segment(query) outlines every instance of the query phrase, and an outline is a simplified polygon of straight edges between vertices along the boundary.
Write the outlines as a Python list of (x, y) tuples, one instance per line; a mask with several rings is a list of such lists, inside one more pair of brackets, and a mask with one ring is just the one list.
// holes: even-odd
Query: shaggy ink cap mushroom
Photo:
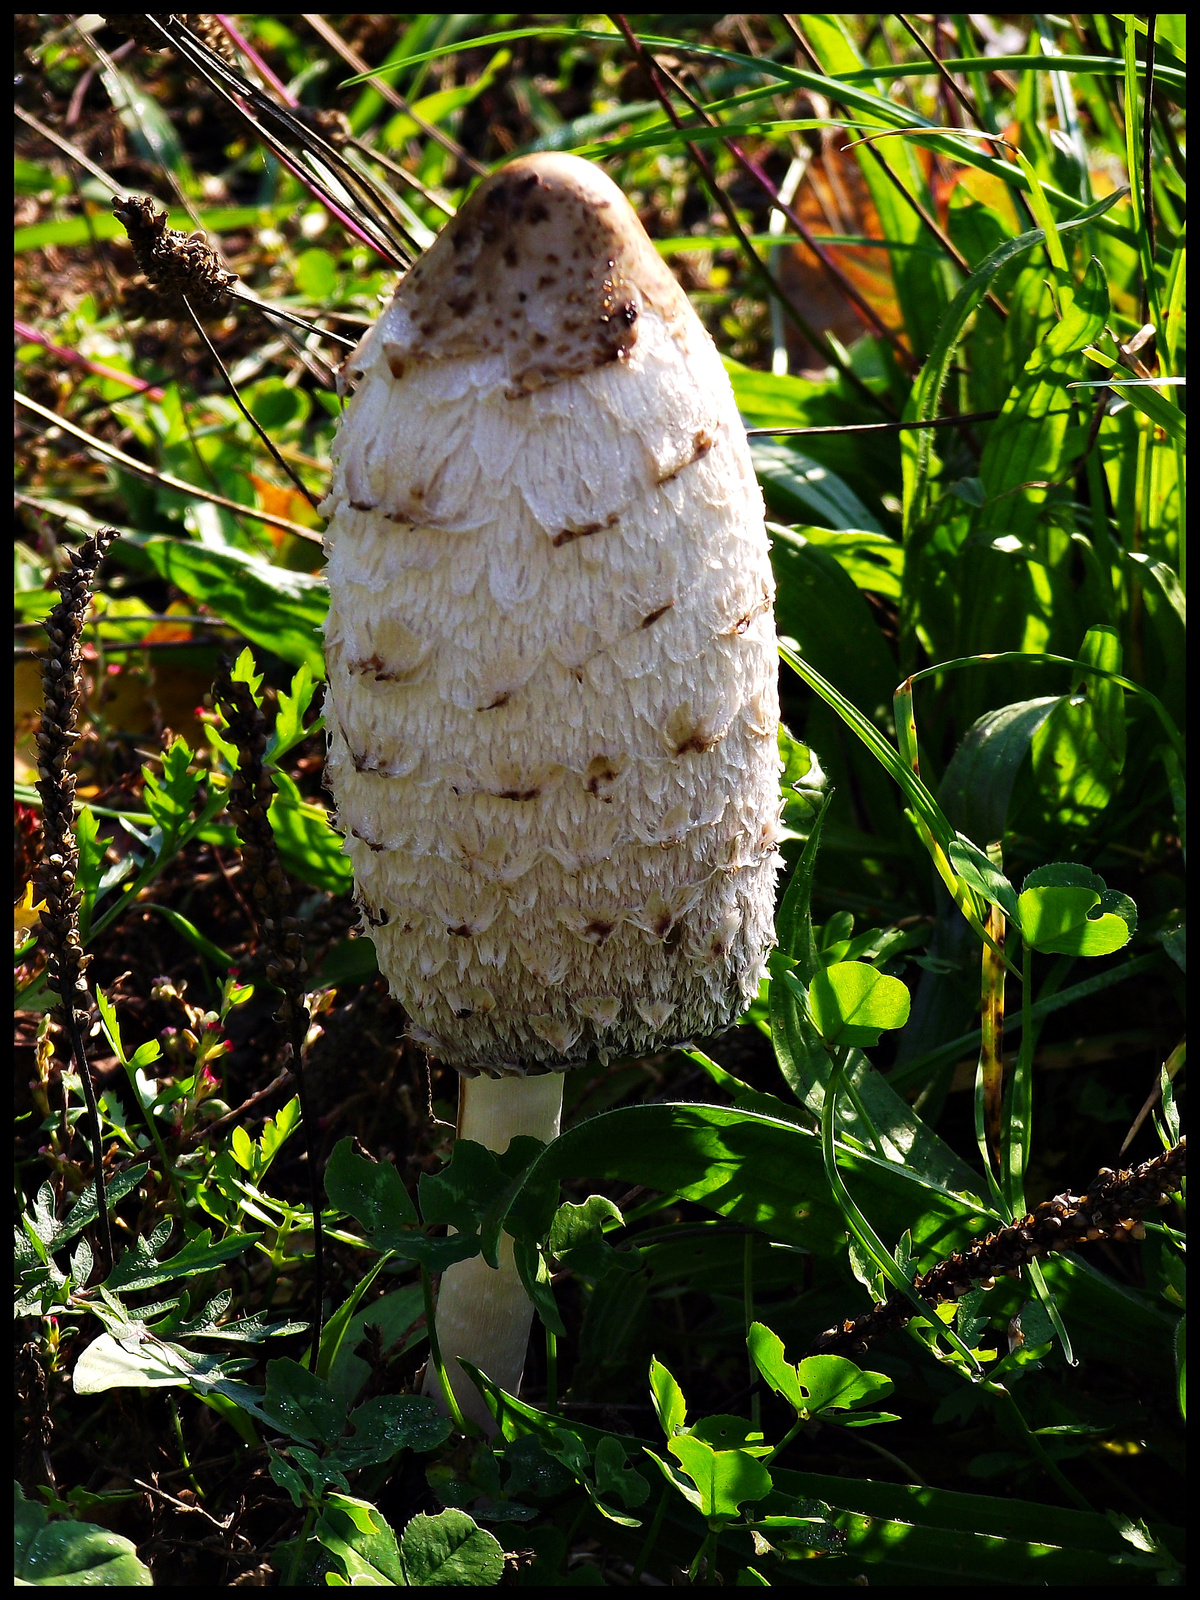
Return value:
[[(502, 1151), (515, 1135), (556, 1136), (565, 1069), (642, 1055), (728, 1027), (754, 998), (772, 938), (780, 806), (773, 588), (763, 506), (729, 379), (705, 330), (621, 193), (599, 169), (568, 155), (522, 157), (483, 182), (411, 271), (343, 371), (355, 386), (334, 447), (335, 471), (328, 500), (328, 778), (378, 964), (411, 1020), (410, 1035), (461, 1074), (458, 1134)], [(443, 1274), (436, 1325), (454, 1390), (469, 1415), (491, 1421), (456, 1360), (471, 1359), (511, 1393), (518, 1387), (532, 1312), (504, 1236), (497, 1271), (477, 1256)]]

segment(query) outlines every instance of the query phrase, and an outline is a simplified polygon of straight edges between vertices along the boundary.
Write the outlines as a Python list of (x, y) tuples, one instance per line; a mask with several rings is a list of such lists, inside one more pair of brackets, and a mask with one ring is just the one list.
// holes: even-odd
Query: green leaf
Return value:
[(768, 1001), (773, 1046), (784, 1078), (797, 1098), (804, 1102), (813, 1085), (822, 1083), (828, 1070), (826, 1054), (804, 1006), (803, 999), (784, 979), (790, 962), (794, 962), (797, 975), (806, 984), (821, 966), (814, 941), (810, 909), (812, 889), (822, 828), (833, 797), (828, 792), (811, 827), (809, 837), (780, 902), (775, 921), (779, 951), (771, 956)]
[(737, 1449), (758, 1457), (768, 1454), (771, 1447), (765, 1443), (763, 1432), (745, 1419), (731, 1415), (719, 1414), (701, 1418), (687, 1431), (690, 1436), (699, 1439), (718, 1450)]
[(260, 1233), (240, 1233), (232, 1234), (214, 1243), (211, 1230), (206, 1228), (185, 1243), (175, 1255), (160, 1261), (156, 1258), (156, 1248), (160, 1248), (170, 1230), (166, 1226), (156, 1247), (157, 1235), (138, 1238), (121, 1254), (105, 1282), (105, 1286), (110, 1292), (142, 1290), (173, 1280), (194, 1277), (224, 1263), (249, 1249), (264, 1236)]
[(653, 1404), (661, 1427), (668, 1440), (684, 1427), (686, 1416), (686, 1404), (682, 1391), (670, 1371), (652, 1356), (649, 1374)]
[(80, 808), (75, 821), (75, 836), (78, 858), (76, 886), (81, 897), (79, 911), (80, 937), (85, 946), (90, 936), (91, 921), (104, 868), (104, 861), (108, 842), (99, 838), (97, 818), (86, 804)]
[(353, 874), (349, 860), (343, 853), (343, 838), (331, 826), (328, 814), (323, 807), (304, 800), (292, 778), (276, 768), (271, 775), (275, 790), (268, 815), (283, 864), (291, 874), (312, 885), (333, 894), (348, 894), (352, 886)]
[(234, 958), (207, 938), (183, 915), (169, 907), (149, 900), (145, 905), (145, 909), (161, 917), (189, 945), (219, 970), (226, 971), (233, 965)]
[[(1126, 741), (1124, 693), (1120, 685), (1101, 675), (1076, 671), (1069, 695), (1062, 698), (1032, 737), (1033, 774), (1058, 826), (1084, 828), (1096, 820), (1109, 804), (1125, 763)], [(1121, 673), (1122, 649), (1117, 629), (1100, 624), (1089, 629), (1080, 648), (1079, 658), (1111, 674)]]
[[(1092, 887), (1044, 886), (1028, 887), (1029, 879), (1018, 900), (1018, 920), (1023, 936), (1030, 947), (1048, 953), (1082, 956), (1097, 956), (1112, 953), (1130, 941), (1132, 931), (1128, 920), (1116, 910), (1104, 910), (1101, 893)], [(1091, 915), (1099, 907), (1099, 915)]]
[(352, 1412), (349, 1419), (352, 1437), (340, 1440), (337, 1446), (338, 1458), (348, 1470), (388, 1462), (405, 1449), (425, 1451), (434, 1449), (446, 1441), (451, 1431), (450, 1419), (439, 1413), (436, 1402), (430, 1397), (416, 1394), (382, 1395), (367, 1401)]
[(319, 721), (306, 728), (303, 720), (318, 687), (306, 662), (299, 667), (293, 677), (290, 688), (279, 692), (276, 720), (263, 759), (267, 765), (277, 765), (281, 757), (320, 726)]
[(649, 1485), (644, 1477), (627, 1463), (626, 1447), (620, 1439), (607, 1434), (597, 1445), (595, 1453), (595, 1473), (596, 1489), (599, 1496), (614, 1495), (627, 1507), (635, 1507), (644, 1503), (650, 1494)]
[(796, 523), (810, 523), (834, 529), (866, 530), (881, 535), (883, 531), (867, 508), (849, 486), (835, 473), (800, 450), (784, 442), (757, 437), (749, 441), (755, 470), (771, 508)]
[(236, 1401), (240, 1408), (261, 1417), (257, 1392), (229, 1375), (254, 1364), (248, 1357), (221, 1358), (193, 1352), (174, 1342), (158, 1339), (140, 1324), (126, 1324), (120, 1335), (104, 1331), (80, 1354), (72, 1373), (72, 1387), (77, 1394), (94, 1394), (117, 1388), (190, 1387), (203, 1396), (214, 1392)]
[[(980, 264), (960, 290), (940, 324), (935, 341), (905, 409), (905, 420), (929, 420), (937, 415), (939, 399), (949, 377), (953, 357), (970, 320), (1001, 271), (1046, 239), (1040, 228), (1004, 241)], [(915, 430), (902, 436), (904, 471), (904, 511), (906, 531), (925, 515), (933, 452), (933, 430)], [(1121, 197), (1117, 190), (1069, 222), (1057, 225), (1059, 234), (1083, 226), (1109, 209)]]
[(18, 1484), (14, 1483), (14, 1580), (16, 1586), (153, 1586), (151, 1571), (137, 1556), (136, 1546), (127, 1539), (98, 1526), (72, 1520), (49, 1521), (46, 1509), (37, 1503), (26, 1501)]
[(344, 1416), (333, 1398), (328, 1383), (305, 1370), (296, 1361), (280, 1358), (267, 1362), (267, 1386), (262, 1408), (267, 1418), (291, 1437), (328, 1446), (334, 1443), (342, 1432)]
[[(354, 1151), (352, 1140), (347, 1137), (338, 1142), (327, 1163), (325, 1174), (325, 1188), (331, 1203), (338, 1210), (354, 1218), (375, 1241), (382, 1241), (403, 1226), (415, 1226), (418, 1220), (416, 1209), (394, 1166), (387, 1162), (377, 1162)], [(387, 1243), (377, 1243), (377, 1248), (388, 1249)]]
[(1059, 702), (1059, 697), (1051, 696), (1010, 704), (981, 716), (963, 737), (946, 768), (938, 793), (939, 803), (956, 830), (981, 846), (1003, 838), (1007, 821), (1009, 804), (1017, 774), (1036, 732)]
[(1067, 475), (1073, 455), (1082, 454), (1087, 438), (1070, 439), (1068, 433), (1075, 404), (1066, 386), (1077, 375), (1078, 359), (1072, 359), (1101, 332), (1110, 309), (1107, 285), (1101, 263), (1093, 257), (1073, 303), (1029, 357), (987, 439), (980, 466), (987, 502), (978, 525), (1020, 538), (1030, 537), (1036, 528), (1052, 482)]
[(325, 677), (321, 633), (329, 604), (325, 580), (265, 563), (262, 559), (239, 550), (155, 535), (143, 540), (140, 547), (159, 574), (195, 600), (206, 605), (253, 642), (294, 664), (306, 664), (316, 680)]
[(697, 1507), (710, 1524), (719, 1525), (737, 1516), (742, 1504), (763, 1500), (771, 1491), (773, 1486), (770, 1472), (749, 1453), (739, 1449), (717, 1450), (692, 1432), (670, 1437), (666, 1447), (698, 1490)]
[(895, 540), (879, 533), (859, 530), (831, 530), (814, 526), (805, 526), (792, 530), (795, 534), (828, 551), (860, 590), (866, 590), (896, 601), (900, 601), (903, 585), (904, 561), (904, 546)]
[(1009, 880), (972, 841), (959, 833), (951, 843), (947, 852), (952, 866), (968, 884), (990, 902), (1000, 907), (1010, 919), (1016, 917), (1017, 894)]
[(807, 992), (809, 1012), (825, 1043), (836, 1046), (854, 1045), (862, 1047), (876, 1044), (881, 1031), (903, 1027), (909, 1015), (910, 999), (907, 987), (898, 979), (885, 975), (863, 962), (845, 961), (823, 968), (809, 983)]
[(885, 717), (889, 711), (896, 675), (895, 664), (868, 603), (828, 547), (811, 542), (793, 530), (770, 523), (771, 559), (777, 583), (776, 616), (778, 632), (798, 640), (804, 659), (869, 716)]
[[(51, 1242), (54, 1248), (64, 1244), (94, 1222), (98, 1216), (94, 1186), (89, 1186), (72, 1207), (62, 1225), (57, 1229)], [(119, 1201), (138, 1187), (149, 1171), (148, 1164), (143, 1163), (118, 1174), (105, 1185), (105, 1200), (106, 1208), (110, 1213)]]
[(150, 767), (143, 767), (144, 798), (147, 809), (164, 836), (164, 847), (169, 848), (191, 813), (193, 801), (202, 778), (201, 772), (193, 769), (193, 755), (185, 740), (177, 737), (162, 758), (162, 774), (160, 779)]
[(479, 1527), (465, 1511), (448, 1509), (436, 1515), (418, 1514), (407, 1524), (400, 1542), (400, 1554), (406, 1582), (411, 1586), (494, 1586), (499, 1583), (504, 1568), (504, 1551), (494, 1536)]
[(324, 305), (333, 297), (337, 283), (337, 270), (332, 256), (325, 250), (314, 248), (303, 251), (296, 259), (293, 270), (294, 279), (300, 292), (316, 305)]
[(604, 1224), (615, 1222), (619, 1227), (623, 1220), (616, 1204), (604, 1196), (594, 1195), (579, 1203), (564, 1202), (557, 1212), (548, 1237), (547, 1246), (549, 1253), (573, 1271), (599, 1280), (613, 1265), (635, 1271), (640, 1263), (640, 1254), (635, 1250), (618, 1252), (604, 1239)]
[(747, 1345), (752, 1359), (765, 1381), (803, 1417), (808, 1418), (827, 1410), (847, 1410), (862, 1404), (875, 1402), (892, 1392), (894, 1383), (882, 1374), (864, 1372), (852, 1361), (836, 1356), (817, 1356), (806, 1358), (795, 1366), (785, 1362), (783, 1341), (763, 1324), (755, 1321), (748, 1332)]
[(405, 1586), (406, 1580), (395, 1533), (379, 1511), (368, 1502), (343, 1493), (334, 1492), (329, 1495), (327, 1504), (314, 1527), (314, 1538), (339, 1561), (350, 1586)]

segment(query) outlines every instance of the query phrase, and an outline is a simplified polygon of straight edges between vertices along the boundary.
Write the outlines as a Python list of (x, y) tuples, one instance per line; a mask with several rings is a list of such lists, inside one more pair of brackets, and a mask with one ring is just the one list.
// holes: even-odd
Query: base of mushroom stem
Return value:
[[(491, 1268), (480, 1255), (453, 1265), (442, 1275), (435, 1312), (438, 1343), (447, 1376), (463, 1415), (481, 1426), (489, 1437), (498, 1429), (482, 1397), (458, 1364), (460, 1356), (477, 1366), (509, 1394), (519, 1392), (534, 1309), (517, 1272), (511, 1237), (502, 1234), (498, 1249), (498, 1268)], [(535, 1077), (461, 1078), (457, 1135), (502, 1153), (515, 1136), (531, 1136), (547, 1142), (558, 1136), (563, 1094), (563, 1073), (554, 1072)], [(422, 1391), (435, 1397), (444, 1411), (449, 1409), (432, 1361), (426, 1368)]]

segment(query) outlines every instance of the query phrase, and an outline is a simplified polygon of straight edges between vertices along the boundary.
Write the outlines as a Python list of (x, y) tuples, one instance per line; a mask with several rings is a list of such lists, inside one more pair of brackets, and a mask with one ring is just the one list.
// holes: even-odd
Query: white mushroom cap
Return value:
[(527, 1073), (645, 1052), (728, 1025), (754, 996), (772, 935), (779, 810), (773, 590), (761, 500), (731, 388), (712, 343), (622, 194), (597, 168), (570, 156), (523, 157), (484, 182), (415, 267), (346, 367), (356, 387), (335, 446), (336, 470), (329, 498), (329, 777), (381, 968), (412, 1019), (414, 1035), (463, 1073)]

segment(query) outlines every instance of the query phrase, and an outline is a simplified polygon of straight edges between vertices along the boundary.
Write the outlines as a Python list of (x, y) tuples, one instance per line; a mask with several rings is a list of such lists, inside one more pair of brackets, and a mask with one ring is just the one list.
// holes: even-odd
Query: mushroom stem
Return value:
[[(480, 1255), (453, 1265), (442, 1275), (436, 1310), (438, 1343), (448, 1377), (463, 1415), (493, 1435), (497, 1427), (483, 1400), (457, 1362), (463, 1356), (511, 1394), (519, 1392), (534, 1308), (520, 1279), (514, 1259), (512, 1238), (502, 1233), (498, 1249), (498, 1269), (491, 1268)], [(563, 1073), (550, 1071), (537, 1077), (461, 1078), (457, 1135), (503, 1152), (515, 1136), (528, 1135), (547, 1142), (558, 1136), (563, 1094)], [(423, 1389), (445, 1404), (437, 1373), (430, 1362)]]

